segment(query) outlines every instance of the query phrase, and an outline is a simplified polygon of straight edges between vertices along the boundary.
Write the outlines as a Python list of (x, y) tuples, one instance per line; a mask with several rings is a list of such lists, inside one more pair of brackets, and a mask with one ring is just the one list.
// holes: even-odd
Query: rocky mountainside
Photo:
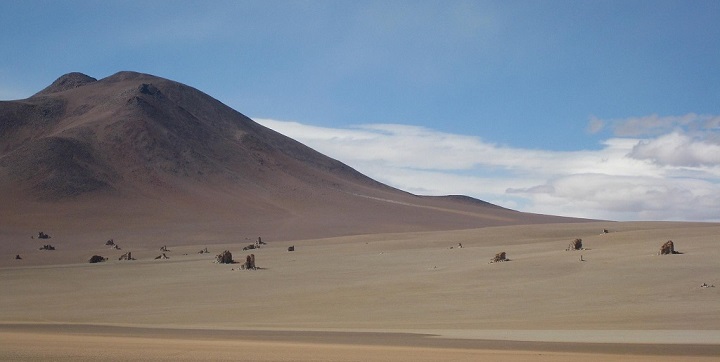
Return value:
[(183, 84), (151, 75), (133, 72), (121, 72), (99, 80), (80, 73), (68, 73), (28, 99), (0, 102), (0, 199), (4, 201), (0, 214), (19, 224), (65, 223), (78, 224), (77, 218), (83, 215), (106, 227), (120, 227), (129, 220), (157, 220), (157, 226), (185, 220), (232, 221), (238, 227), (265, 228), (315, 236), (390, 231), (429, 230), (572, 220), (548, 216), (524, 214), (465, 197), (422, 197), (398, 190), (370, 179), (350, 167), (263, 126), (198, 90)]

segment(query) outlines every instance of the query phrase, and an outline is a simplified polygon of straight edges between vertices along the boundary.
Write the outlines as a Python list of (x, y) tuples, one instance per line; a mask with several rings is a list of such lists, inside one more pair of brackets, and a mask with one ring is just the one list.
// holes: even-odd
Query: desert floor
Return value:
[[(40, 240), (0, 233), (3, 245), (0, 263), (0, 360), (135, 360), (359, 361), (516, 360), (717, 360), (720, 356), (720, 224), (674, 223), (590, 223), (498, 227), (444, 232), (377, 234), (311, 240), (269, 241), (259, 249), (242, 251), (254, 238), (238, 236), (232, 244), (211, 238), (196, 242), (168, 242), (167, 260), (153, 260), (161, 251), (133, 241), (130, 234), (114, 237), (123, 250), (112, 250), (100, 239), (96, 245), (70, 246), (71, 235), (55, 235), (46, 242)], [(253, 252), (259, 270), (240, 270), (240, 264), (216, 264), (213, 257), (226, 249), (239, 261)], [(669, 239), (682, 254), (658, 256), (659, 247)], [(582, 238), (586, 251), (564, 250), (574, 238)], [(504, 250), (511, 261), (489, 264), (490, 257)], [(94, 253), (110, 259), (98, 264), (86, 263)], [(40, 251), (35, 247), (49, 242), (57, 247), (56, 251)], [(136, 261), (117, 261), (118, 257), (129, 250)], [(199, 254), (206, 246), (210, 253)]]

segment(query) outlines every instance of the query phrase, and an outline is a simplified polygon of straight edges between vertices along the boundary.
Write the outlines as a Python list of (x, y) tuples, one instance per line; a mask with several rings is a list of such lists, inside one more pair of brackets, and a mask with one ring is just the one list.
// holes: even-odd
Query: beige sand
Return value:
[[(314, 240), (274, 241), (254, 252), (260, 270), (240, 271), (238, 265), (212, 264), (213, 255), (227, 248), (240, 260), (248, 253), (241, 250), (246, 243), (174, 246), (168, 242), (170, 260), (153, 260), (157, 249), (110, 250), (103, 245), (83, 252), (88, 256), (97, 253), (113, 258), (108, 262), (94, 265), (79, 261), (78, 251), (28, 251), (21, 260), (11, 260), (14, 255), (4, 254), (0, 270), (0, 359), (28, 359), (81, 360), (89, 358), (167, 360), (316, 360), (320, 361), (391, 360), (577, 360), (579, 356), (601, 360), (713, 359), (720, 355), (720, 278), (718, 240), (720, 225), (680, 223), (589, 223), (501, 227), (447, 232), (381, 234)], [(672, 239), (682, 255), (656, 256), (661, 243)], [(588, 250), (564, 251), (568, 243), (579, 236)], [(512, 261), (490, 265), (489, 258), (504, 250)], [(136, 261), (117, 261), (118, 255), (131, 250)], [(196, 254), (207, 245), (212, 254)], [(719, 287), (700, 288), (702, 282)], [(291, 244), (297, 251), (286, 251)]]

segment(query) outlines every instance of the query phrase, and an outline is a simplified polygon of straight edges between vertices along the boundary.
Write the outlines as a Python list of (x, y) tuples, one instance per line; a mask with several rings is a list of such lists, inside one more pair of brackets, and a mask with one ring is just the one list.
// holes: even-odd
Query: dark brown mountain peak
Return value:
[(56, 80), (49, 86), (34, 95), (35, 96), (46, 95), (50, 94), (64, 91), (80, 87), (90, 83), (96, 82), (98, 80), (94, 78), (79, 72), (71, 72), (60, 77)]
[(153, 80), (151, 79), (164, 80), (162, 78), (149, 74), (132, 71), (121, 71), (114, 74), (103, 79), (102, 80), (106, 82), (117, 82), (135, 80)]

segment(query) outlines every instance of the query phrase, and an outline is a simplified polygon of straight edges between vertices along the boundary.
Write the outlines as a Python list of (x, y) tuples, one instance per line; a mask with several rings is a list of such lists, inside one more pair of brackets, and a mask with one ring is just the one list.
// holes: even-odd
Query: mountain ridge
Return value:
[[(414, 195), (373, 180), (344, 164), (259, 124), (201, 91), (178, 82), (139, 72), (122, 71), (101, 79), (75, 72), (61, 76), (48, 87), (24, 100), (0, 102), (0, 192), (0, 198), (19, 200), (18, 204), (33, 204), (46, 211), (33, 211), (41, 221), (53, 209), (92, 209), (96, 218), (115, 218), (113, 211), (98, 205), (112, 203), (128, 210), (143, 209), (153, 218), (168, 221), (185, 219), (192, 212), (202, 213), (204, 218), (230, 220), (244, 215), (250, 223), (270, 225), (274, 222), (287, 225), (288, 233), (294, 228), (306, 229), (307, 235), (463, 228), (541, 222), (566, 222), (574, 219), (520, 213), (465, 196), (434, 197)], [(336, 232), (322, 232), (323, 220), (341, 223), (332, 227)], [(173, 205), (172, 211), (157, 205)], [(5, 213), (12, 213), (13, 207), (5, 207)], [(184, 217), (173, 219), (178, 212)]]

